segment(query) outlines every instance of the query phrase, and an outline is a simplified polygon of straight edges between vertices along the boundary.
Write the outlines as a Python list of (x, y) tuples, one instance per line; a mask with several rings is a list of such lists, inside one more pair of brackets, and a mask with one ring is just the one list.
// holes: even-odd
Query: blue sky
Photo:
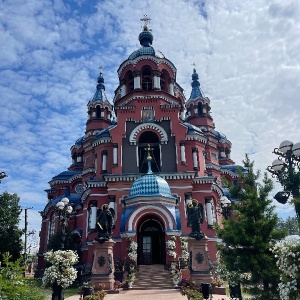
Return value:
[[(138, 35), (141, 29), (140, 18), (145, 14), (151, 17), (151, 26), (154, 37), (153, 45), (177, 66), (177, 82), (183, 87), (188, 99), (191, 89), (192, 64), (195, 63), (200, 79), (202, 90), (210, 98), (216, 129), (224, 133), (233, 144), (232, 159), (240, 165), (245, 153), (249, 153), (257, 168), (263, 171), (276, 158), (272, 151), (283, 140), (300, 141), (298, 132), (300, 125), (299, 111), (300, 79), (300, 4), (298, 0), (253, 0), (249, 1), (231, 0), (200, 1), (192, 0), (161, 1), (121, 0), (68, 0), (47, 0), (7, 1), (1, 0), (0, 5), (0, 132), (1, 136), (0, 151), (0, 171), (5, 171), (9, 177), (2, 180), (0, 190), (20, 195), (22, 207), (33, 207), (29, 212), (29, 229), (39, 229), (41, 219), (38, 213), (47, 202), (45, 190), (53, 176), (67, 169), (71, 162), (70, 148), (78, 138), (84, 134), (87, 111), (86, 105), (95, 92), (99, 66), (103, 67), (107, 97), (111, 101), (118, 83), (117, 68), (134, 50), (139, 48)], [(277, 210), (282, 218), (294, 213), (291, 206), (277, 204)]]

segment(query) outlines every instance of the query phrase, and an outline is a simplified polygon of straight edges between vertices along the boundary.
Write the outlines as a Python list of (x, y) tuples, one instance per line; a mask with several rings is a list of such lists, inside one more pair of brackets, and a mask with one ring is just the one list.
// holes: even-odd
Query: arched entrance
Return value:
[(162, 223), (152, 216), (147, 216), (140, 224), (138, 234), (138, 264), (144, 265), (157, 264), (165, 264), (165, 244), (164, 229)]

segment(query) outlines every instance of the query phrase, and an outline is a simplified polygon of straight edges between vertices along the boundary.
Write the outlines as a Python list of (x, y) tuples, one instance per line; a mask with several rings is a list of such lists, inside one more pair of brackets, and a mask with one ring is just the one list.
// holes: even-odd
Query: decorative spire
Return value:
[(94, 96), (92, 100), (92, 102), (99, 101), (106, 102), (108, 101), (106, 96), (105, 93), (105, 88), (103, 75), (102, 70), (102, 66), (99, 67), (100, 70), (99, 75), (97, 80), (98, 84), (97, 85), (97, 89)]
[(198, 75), (196, 71), (195, 67), (195, 63), (191, 64), (194, 66), (193, 70), (192, 79), (192, 84), (191, 82), (192, 89), (190, 97), (190, 99), (195, 99), (199, 97), (203, 97), (203, 94), (200, 88), (199, 76)]
[(151, 163), (152, 157), (150, 153), (151, 150), (154, 150), (150, 147), (149, 143), (147, 148), (144, 149), (148, 152), (147, 158), (148, 164), (148, 170), (147, 174), (153, 174), (151, 167)]
[(151, 29), (149, 29), (148, 24), (148, 22), (149, 24), (151, 19), (145, 14), (143, 18), (139, 19), (144, 22), (143, 29), (143, 30), (139, 35), (139, 40), (141, 45), (145, 47), (148, 47), (152, 45), (153, 40), (153, 36), (151, 32)]

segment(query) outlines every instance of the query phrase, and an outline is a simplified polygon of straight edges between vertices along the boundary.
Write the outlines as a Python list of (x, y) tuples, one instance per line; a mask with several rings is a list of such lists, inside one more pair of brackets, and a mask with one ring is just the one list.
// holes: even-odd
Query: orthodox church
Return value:
[[(114, 99), (107, 100), (103, 74), (100, 70), (95, 94), (87, 104), (88, 115), (84, 134), (74, 144), (70, 149), (72, 161), (68, 169), (53, 177), (49, 183), (50, 187), (47, 191), (48, 201), (42, 213), (42, 223), (40, 235), (39, 268), (44, 269), (44, 257), (50, 237), (61, 230), (61, 222), (55, 205), (66, 197), (73, 209), (68, 222), (68, 232), (77, 233), (81, 264), (92, 264), (94, 248), (93, 242), (97, 236), (97, 210), (106, 204), (114, 210), (112, 238), (115, 243), (113, 250), (114, 257), (128, 260), (128, 238), (138, 243), (136, 265), (166, 264), (181, 257), (180, 237), (187, 237), (192, 232), (187, 221), (187, 208), (193, 199), (202, 205), (203, 211), (201, 230), (208, 238), (208, 248), (211, 261), (215, 261), (217, 237), (213, 226), (215, 222), (220, 223), (222, 218), (220, 198), (224, 195), (226, 189), (222, 189), (222, 179), (232, 182), (238, 179), (236, 167), (230, 157), (231, 143), (224, 134), (216, 130), (211, 113), (211, 100), (205, 96), (200, 87), (199, 77), (195, 68), (192, 73), (190, 98), (186, 99), (182, 88), (176, 80), (176, 66), (153, 46), (153, 35), (146, 22), (139, 36), (140, 47), (121, 63), (117, 71), (119, 83), (115, 90)], [(166, 243), (172, 238), (177, 246), (173, 250), (177, 255), (171, 256)]]

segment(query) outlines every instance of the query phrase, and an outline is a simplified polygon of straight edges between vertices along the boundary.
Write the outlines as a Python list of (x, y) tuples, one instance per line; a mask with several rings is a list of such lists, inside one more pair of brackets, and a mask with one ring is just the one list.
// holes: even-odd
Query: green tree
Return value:
[[(66, 234), (65, 245), (64, 250), (70, 250), (77, 251), (80, 245), (80, 238), (78, 235), (74, 234), (68, 230), (66, 230)], [(50, 236), (47, 247), (48, 250), (52, 250), (54, 251), (61, 250), (62, 231), (57, 231), (56, 233), (51, 236)]]
[(4, 252), (9, 252), (11, 255), (11, 259), (15, 260), (20, 257), (20, 254), (22, 250), (22, 240), (21, 242), (22, 231), (18, 227), (20, 219), (21, 209), (19, 205), (20, 198), (15, 194), (9, 194), (8, 192), (4, 192), (4, 193), (0, 195), (0, 248), (0, 261), (2, 261)]
[(257, 182), (260, 176), (260, 172), (254, 172), (253, 168), (254, 163), (250, 161), (247, 154), (243, 162), (246, 172), (240, 172), (240, 182), (230, 188), (230, 194), (232, 199), (236, 199), (232, 204), (234, 213), (234, 217), (223, 221), (223, 228), (217, 228), (218, 235), (223, 241), (223, 246), (218, 247), (221, 260), (229, 274), (238, 274), (244, 289), (248, 294), (255, 296), (256, 300), (262, 299), (267, 300), (279, 299), (277, 288), (280, 278), (280, 273), (274, 256), (270, 250), (271, 242), (280, 238), (284, 235), (276, 229), (278, 219), (275, 213), (268, 196), (273, 187), (272, 182), (265, 173), (261, 183)]
[(277, 227), (280, 230), (286, 231), (287, 235), (299, 235), (300, 233), (297, 218), (295, 217), (289, 217), (285, 220), (284, 220), (281, 218), (279, 219)]

